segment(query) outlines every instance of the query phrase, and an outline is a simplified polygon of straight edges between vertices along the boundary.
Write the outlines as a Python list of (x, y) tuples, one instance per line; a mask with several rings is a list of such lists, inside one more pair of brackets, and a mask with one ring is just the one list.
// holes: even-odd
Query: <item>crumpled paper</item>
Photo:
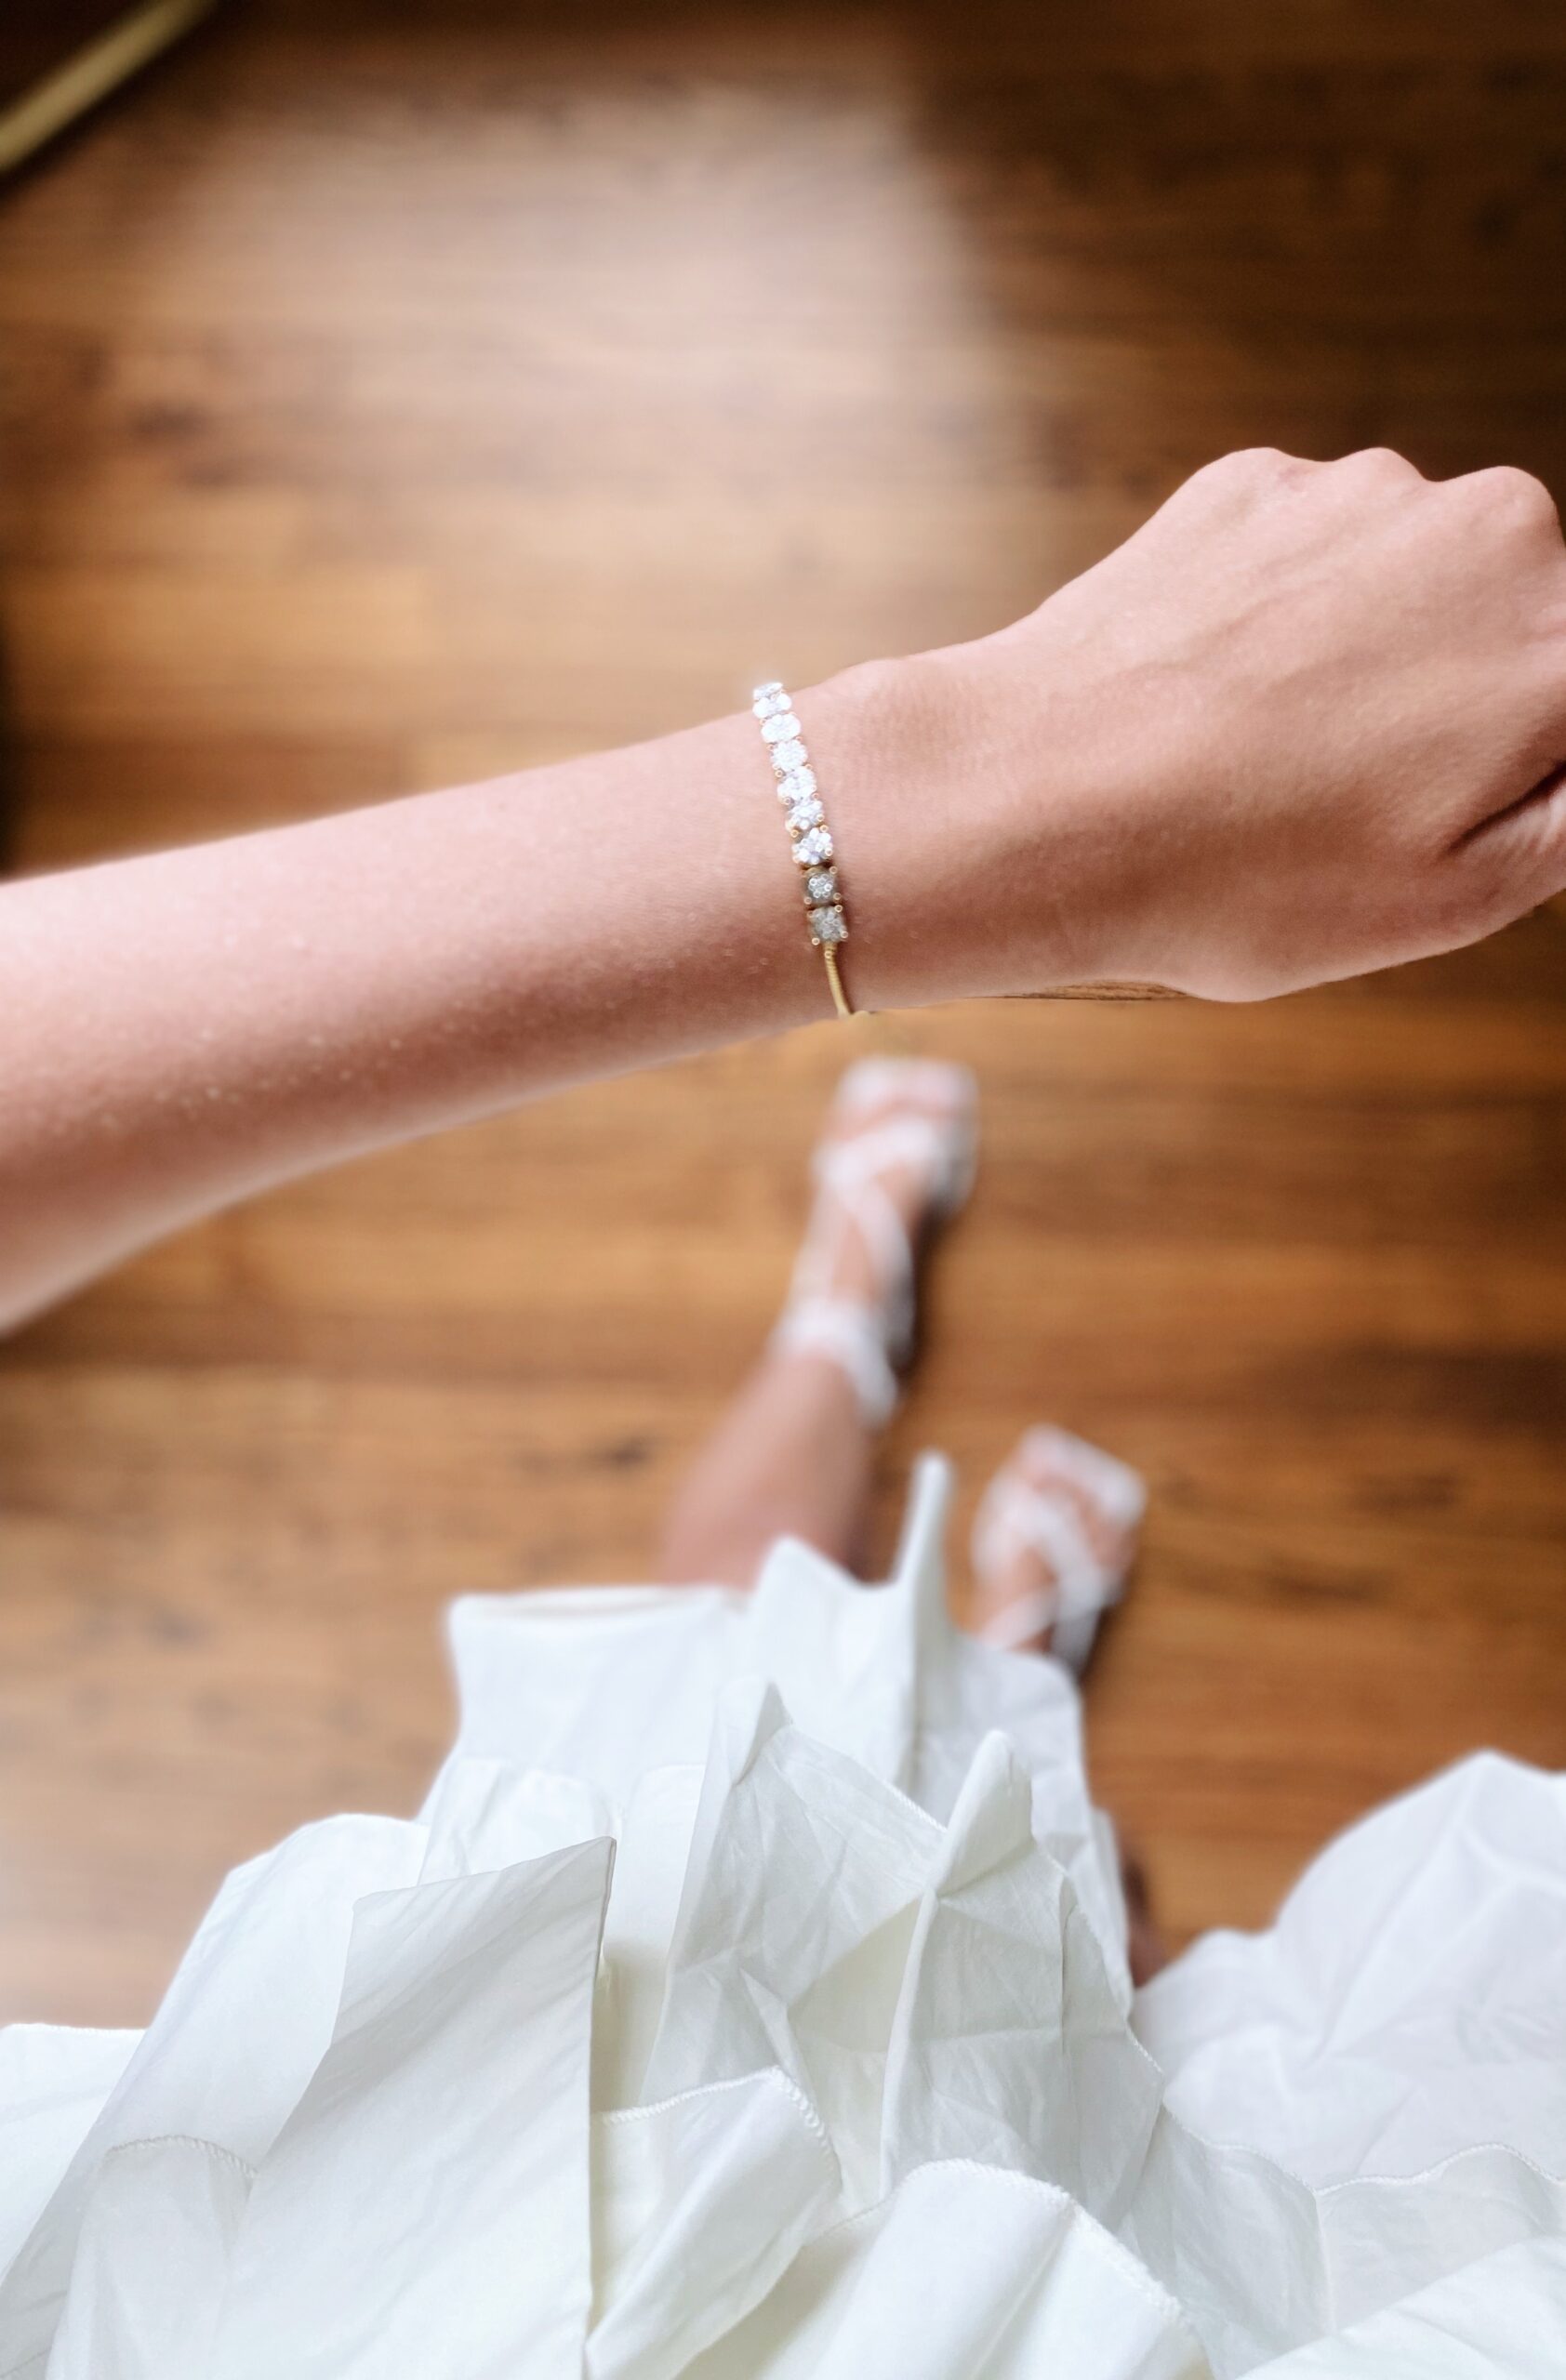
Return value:
[(309, 1828), (229, 1878), (145, 2036), (17, 2027), (0, 2034), (0, 2380), (1201, 2380), (1262, 2371), (1281, 2380), (1474, 2380), (1559, 2372), (1566, 2335), (1566, 1801), (1560, 1782), (1486, 1755), (1369, 1818), (1322, 1855), (1267, 1935), (1207, 1937), (1133, 2004), (1111, 1835), (1087, 1798), (1075, 1693), (1055, 1666), (972, 1644), (948, 1624), (937, 1548), (945, 1474), (924, 1467), (895, 1580), (866, 1591), (798, 1545), (778, 1547), (755, 1594), (624, 1590), (465, 1600), (451, 1619), (462, 1727), (418, 1822), (346, 1817)]

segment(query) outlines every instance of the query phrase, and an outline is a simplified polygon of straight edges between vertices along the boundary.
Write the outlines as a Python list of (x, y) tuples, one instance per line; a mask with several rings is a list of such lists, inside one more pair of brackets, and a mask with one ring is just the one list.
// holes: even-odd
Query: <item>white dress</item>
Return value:
[(229, 1878), (145, 2035), (16, 2027), (0, 2036), (0, 2373), (9, 2380), (1187, 2380), (1265, 2370), (1270, 2380), (1461, 2380), (1566, 2372), (1566, 1787), (1526, 1767), (1481, 1755), (1364, 1821), (1315, 1863), (1268, 1935), (1207, 1937), (1132, 2003), (1112, 1838), (1085, 1790), (1075, 1691), (1056, 1665), (977, 1646), (948, 1624), (938, 1554), (945, 1469), (923, 1466), (894, 1581), (869, 1592), (796, 1543), (777, 1546), (757, 1591), (574, 1591), (460, 1601), (451, 1618), (461, 1731), (418, 1822), (346, 1816), (307, 1828)]

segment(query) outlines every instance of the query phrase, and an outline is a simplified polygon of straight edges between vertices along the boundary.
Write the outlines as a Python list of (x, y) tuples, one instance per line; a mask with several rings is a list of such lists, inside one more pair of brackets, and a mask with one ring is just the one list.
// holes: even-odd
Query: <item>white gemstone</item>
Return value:
[[(796, 735), (790, 740), (772, 744), (772, 756), (774, 766), (779, 774), (787, 774), (804, 766), (807, 760), (806, 747)], [(798, 722), (792, 723), (797, 730)]]
[(829, 831), (824, 826), (811, 828), (802, 835), (794, 846), (794, 856), (799, 865), (810, 866), (830, 861), (833, 856), (833, 845)]
[(808, 798), (794, 806), (790, 812), (787, 823), (790, 832), (797, 833), (822, 823), (824, 816), (823, 805), (817, 799)]
[(752, 704), (753, 714), (760, 720), (763, 721), (776, 714), (788, 712), (790, 707), (790, 698), (786, 693), (779, 689), (775, 692), (757, 695)]
[(794, 771), (780, 783), (777, 789), (780, 801), (790, 804), (816, 793), (817, 787), (814, 772), (806, 766)]
[(807, 905), (813, 906), (835, 902), (839, 891), (835, 870), (827, 868), (813, 872), (806, 877), (803, 891)]
[(782, 682), (777, 681), (768, 681), (756, 685), (752, 690), (753, 699), (758, 701), (783, 694)]
[(801, 733), (801, 723), (791, 711), (787, 710), (763, 720), (762, 734), (767, 743), (776, 745), (790, 738), (797, 738)]
[(816, 906), (809, 912), (809, 922), (814, 936), (819, 944), (842, 944), (847, 937), (847, 924), (841, 906)]

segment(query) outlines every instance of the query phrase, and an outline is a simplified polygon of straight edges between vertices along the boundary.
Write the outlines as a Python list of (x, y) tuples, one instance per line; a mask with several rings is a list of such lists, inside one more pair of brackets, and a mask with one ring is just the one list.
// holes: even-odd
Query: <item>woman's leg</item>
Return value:
[(829, 1356), (810, 1349), (769, 1351), (728, 1408), (694, 1463), (669, 1514), (661, 1561), (662, 1576), (670, 1582), (750, 1585), (767, 1548), (781, 1534), (802, 1538), (843, 1566), (853, 1567), (860, 1551), (876, 1435), (844, 1371)]
[(873, 1454), (892, 1400), (891, 1368), (909, 1357), (916, 1250), (965, 1190), (973, 1152), (973, 1084), (965, 1070), (924, 1062), (869, 1061), (844, 1077), (816, 1155), (817, 1190), (784, 1319), (757, 1367), (699, 1454), (672, 1507), (664, 1538), (660, 1574), (669, 1581), (750, 1585), (767, 1548), (780, 1534), (798, 1536), (849, 1567), (861, 1554)]

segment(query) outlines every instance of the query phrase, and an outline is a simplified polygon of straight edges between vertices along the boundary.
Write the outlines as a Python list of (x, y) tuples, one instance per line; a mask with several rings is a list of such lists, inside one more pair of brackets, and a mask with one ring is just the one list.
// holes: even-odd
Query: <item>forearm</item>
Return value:
[[(830, 1012), (825, 972), (806, 933), (796, 871), (756, 722), (746, 713), (641, 747), (296, 826), (12, 885), (0, 898), (0, 1320), (13, 1321), (169, 1228), (304, 1170), (493, 1111), (552, 1087), (792, 1025)], [(801, 697), (854, 912), (843, 972), (858, 1005), (876, 1006), (961, 988), (942, 976), (956, 931), (940, 927), (939, 863), (962, 808), (960, 716), (937, 662), (857, 669)]]

